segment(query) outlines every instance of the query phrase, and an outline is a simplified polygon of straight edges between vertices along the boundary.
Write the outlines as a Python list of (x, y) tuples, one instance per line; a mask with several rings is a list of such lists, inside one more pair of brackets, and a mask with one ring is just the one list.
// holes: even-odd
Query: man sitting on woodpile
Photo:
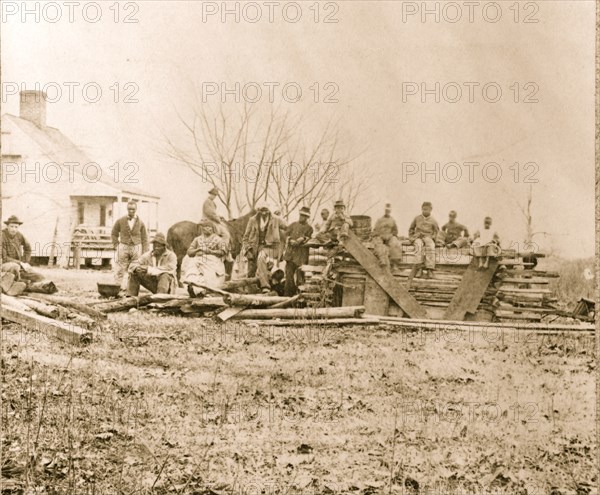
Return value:
[(330, 213), (328, 209), (327, 208), (323, 208), (320, 213), (321, 219), (321, 220), (316, 223), (315, 226), (314, 230), (317, 234), (322, 231), (330, 215)]
[(487, 269), (489, 265), (489, 257), (498, 257), (501, 255), (500, 240), (498, 234), (491, 229), (492, 221), (492, 217), (486, 216), (484, 220), (484, 228), (475, 232), (472, 245), (473, 256), (478, 259), (478, 269)]
[(177, 285), (176, 280), (177, 258), (174, 252), (167, 248), (167, 244), (165, 235), (158, 232), (152, 241), (153, 249), (143, 254), (129, 265), (129, 273), (128, 294), (131, 296), (138, 296), (141, 285), (153, 293), (174, 294)]
[(248, 278), (258, 276), (261, 289), (265, 293), (270, 292), (270, 270), (279, 260), (281, 245), (285, 237), (287, 226), (283, 220), (279, 217), (272, 215), (270, 209), (266, 203), (257, 205), (258, 213), (250, 218), (243, 237), (242, 246), (242, 251), (248, 262)]
[[(195, 238), (188, 249), (187, 254), (182, 261), (183, 283), (188, 284), (188, 292), (191, 297), (196, 297), (196, 293), (194, 287), (198, 287), (204, 285), (216, 288), (220, 288), (225, 280), (225, 271), (224, 260), (227, 251), (227, 247), (223, 238), (216, 234), (213, 224), (205, 219), (200, 225), (202, 231), (201, 235)], [(198, 293), (205, 293), (201, 289)]]
[(439, 229), (437, 221), (431, 215), (433, 205), (429, 202), (422, 203), (422, 214), (415, 217), (409, 228), (409, 238), (416, 248), (417, 254), (418, 270), (415, 276), (420, 278), (423, 274), (423, 265), (426, 272), (426, 278), (433, 278), (433, 273), (435, 269), (435, 242)]
[(30, 244), (19, 230), (19, 226), (23, 224), (16, 216), (12, 215), (5, 222), (6, 228), (2, 230), (2, 260), (1, 271), (14, 274), (14, 281), (22, 281), (27, 284), (43, 280), (44, 276), (34, 271), (29, 263), (31, 258), (32, 249)]
[(385, 252), (388, 259), (384, 260), (380, 259), (382, 265), (388, 265), (390, 261), (402, 259), (402, 243), (398, 238), (398, 228), (395, 220), (391, 215), (391, 204), (386, 202), (384, 216), (378, 219), (373, 230), (373, 237), (375, 242), (377, 238), (381, 238), (382, 243), (388, 248), (387, 250), (381, 249), (375, 249), (375, 253), (381, 253), (381, 257)]
[(448, 248), (460, 248), (467, 247), (469, 243), (469, 233), (467, 227), (456, 221), (457, 215), (456, 211), (453, 210), (449, 212), (449, 221), (443, 226), (439, 232), (436, 244), (440, 246), (445, 246)]
[(318, 241), (322, 243), (330, 243), (335, 244), (338, 240), (348, 236), (349, 229), (353, 226), (352, 218), (345, 213), (346, 207), (342, 200), (339, 200), (334, 203), (334, 214), (328, 218), (321, 232), (319, 232), (315, 238)]
[[(287, 236), (286, 247), (284, 254), (284, 259), (286, 263), (285, 270), (285, 296), (291, 297), (295, 295), (297, 291), (297, 285), (302, 282), (300, 279), (302, 274), (299, 270), (300, 267), (308, 263), (309, 255), (309, 249), (306, 244), (313, 234), (313, 228), (307, 223), (310, 216), (310, 209), (307, 207), (302, 207), (299, 216), (299, 220), (293, 223), (288, 227), (286, 235)], [(295, 282), (298, 277), (298, 284)]]

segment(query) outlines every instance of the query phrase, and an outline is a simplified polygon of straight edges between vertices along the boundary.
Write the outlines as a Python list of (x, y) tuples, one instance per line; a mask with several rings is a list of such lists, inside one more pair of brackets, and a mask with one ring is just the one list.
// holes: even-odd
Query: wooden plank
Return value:
[(102, 319), (108, 318), (106, 314), (86, 304), (78, 302), (72, 301), (69, 297), (43, 294), (31, 294), (27, 296), (32, 299), (47, 303), (52, 303), (71, 308), (95, 318)]
[(364, 306), (355, 306), (353, 307), (337, 307), (315, 308), (297, 308), (275, 309), (246, 309), (236, 315), (236, 318), (242, 319), (305, 319), (309, 320), (314, 319), (353, 318), (360, 318), (364, 312)]
[(248, 308), (243, 306), (239, 306), (237, 307), (229, 307), (220, 312), (217, 316), (217, 317), (220, 321), (225, 322), (239, 313), (243, 311)]
[(3, 305), (0, 308), (0, 314), (2, 318), (22, 325), (28, 329), (43, 333), (69, 343), (77, 344), (86, 343), (91, 341), (91, 334), (87, 331), (78, 326), (66, 323), (39, 315), (32, 311), (30, 312), (19, 309)]
[(306, 319), (274, 320), (242, 320), (241, 323), (264, 326), (316, 326), (320, 325), (324, 326), (333, 325), (377, 325), (381, 322), (376, 316), (366, 318), (345, 318), (323, 319)]
[(434, 321), (430, 320), (401, 318), (371, 315), (365, 314), (363, 318), (379, 318), (381, 323), (408, 328), (417, 328), (427, 330), (453, 329), (462, 330), (485, 331), (496, 328), (517, 331), (522, 331), (533, 330), (542, 332), (544, 331), (559, 332), (572, 332), (575, 334), (585, 334), (589, 335), (595, 331), (595, 324), (583, 324), (575, 325), (544, 323), (508, 323), (486, 322), (464, 321), (460, 322), (445, 320), (438, 320)]
[(371, 276), (367, 276), (365, 286), (364, 301), (365, 311), (370, 314), (381, 315), (386, 315), (388, 310), (389, 301), (389, 297), (387, 294)]
[(484, 270), (478, 269), (478, 262), (475, 258), (464, 274), (461, 282), (444, 315), (444, 319), (449, 320), (462, 321), (467, 313), (475, 313), (496, 271), (498, 263), (494, 258), (490, 259), (488, 268)]
[(376, 257), (365, 247), (354, 233), (350, 231), (348, 237), (341, 241), (343, 245), (369, 274), (381, 286), (406, 314), (414, 318), (427, 318), (427, 312), (407, 290), (398, 284), (390, 272), (383, 269), (380, 265)]

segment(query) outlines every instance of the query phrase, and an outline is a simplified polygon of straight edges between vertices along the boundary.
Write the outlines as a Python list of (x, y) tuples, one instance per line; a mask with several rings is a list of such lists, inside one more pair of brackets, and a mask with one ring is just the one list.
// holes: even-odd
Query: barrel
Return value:
[(370, 239), (371, 235), (371, 217), (364, 215), (355, 215), (351, 217), (354, 226), (350, 229), (362, 240), (366, 240)]

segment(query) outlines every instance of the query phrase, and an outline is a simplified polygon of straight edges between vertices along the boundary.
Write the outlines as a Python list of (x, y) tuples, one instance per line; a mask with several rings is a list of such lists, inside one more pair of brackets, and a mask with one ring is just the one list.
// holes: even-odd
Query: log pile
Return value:
[(303, 283), (299, 285), (298, 289), (301, 296), (307, 306), (317, 308), (331, 306), (333, 301), (333, 290), (334, 286), (331, 282), (330, 276), (331, 266), (335, 260), (329, 258), (329, 251), (325, 248), (321, 246), (314, 248), (309, 248), (309, 265), (303, 265), (300, 269), (304, 278)]
[(549, 278), (558, 277), (558, 273), (543, 271), (510, 269), (497, 273), (494, 282), (497, 288), (494, 312), (495, 320), (501, 322), (514, 322), (518, 321), (539, 322), (548, 315), (557, 315), (561, 313), (555, 306), (557, 300), (549, 289)]
[(99, 322), (87, 315), (65, 306), (54, 304), (39, 300), (34, 297), (14, 297), (3, 293), (0, 299), (0, 315), (3, 320), (21, 325), (27, 329), (44, 335), (50, 338), (56, 338), (69, 343), (77, 344), (88, 343), (92, 338), (92, 331), (97, 329)]
[[(532, 269), (532, 263), (514, 250), (504, 250), (491, 283), (485, 290), (475, 313), (466, 314), (466, 320), (508, 322), (541, 322), (547, 315), (559, 315), (562, 313), (554, 306), (557, 301), (549, 289), (549, 279), (558, 275), (552, 272)], [(389, 269), (395, 280), (411, 294), (432, 319), (443, 319), (467, 269), (471, 263), (472, 257), (468, 249), (450, 250), (443, 248), (436, 248), (436, 268), (434, 278), (415, 278), (417, 257), (413, 246), (403, 245), (401, 258), (392, 259)], [(341, 296), (334, 304), (344, 305), (363, 304), (367, 305), (367, 313), (394, 316), (406, 316), (370, 278), (363, 267), (347, 253), (341, 252), (337, 258), (344, 261), (336, 261), (331, 269), (332, 276), (341, 287)], [(365, 246), (372, 248), (368, 241)], [(373, 284), (377, 290), (373, 290)]]

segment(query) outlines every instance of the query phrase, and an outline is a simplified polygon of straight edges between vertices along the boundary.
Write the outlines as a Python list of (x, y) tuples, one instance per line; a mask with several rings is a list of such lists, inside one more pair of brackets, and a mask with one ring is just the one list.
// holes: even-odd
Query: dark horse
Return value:
[[(167, 242), (177, 256), (177, 277), (179, 282), (181, 275), (181, 262), (194, 238), (200, 235), (200, 231), (199, 224), (189, 221), (181, 221), (170, 227), (167, 234)], [(253, 211), (239, 218), (227, 221), (226, 224), (231, 236), (231, 254), (235, 261), (241, 251), (243, 236), (250, 217), (254, 215)], [(233, 262), (225, 262), (225, 267), (228, 278), (230, 277), (233, 269)]]

